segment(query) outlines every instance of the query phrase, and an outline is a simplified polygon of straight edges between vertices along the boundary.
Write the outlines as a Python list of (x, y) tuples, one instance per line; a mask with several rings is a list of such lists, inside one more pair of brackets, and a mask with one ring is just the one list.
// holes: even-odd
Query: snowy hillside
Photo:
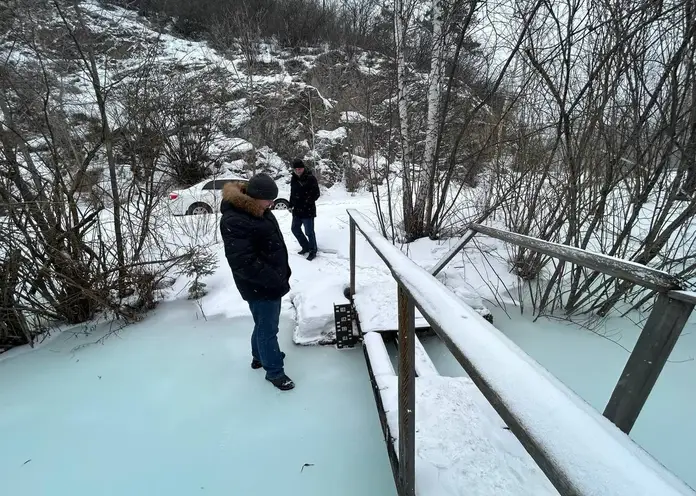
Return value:
[[(0, 202), (12, 235), (0, 244), (0, 252), (12, 269), (10, 275), (26, 282), (5, 305), (24, 308), (11, 323), (12, 342), (22, 343), (58, 322), (84, 322), (107, 310), (131, 321), (156, 304), (156, 294), (174, 270), (191, 271), (213, 255), (195, 244), (171, 244), (166, 236), (169, 220), (161, 217), (170, 191), (194, 185), (213, 176), (267, 172), (283, 185), (289, 181), (289, 162), (302, 157), (314, 170), (322, 186), (345, 184), (350, 191), (371, 190), (377, 204), (398, 204), (405, 168), (394, 152), (400, 140), (392, 131), (398, 94), (391, 81), (393, 63), (376, 52), (346, 47), (336, 50), (327, 45), (283, 47), (275, 38), (233, 41), (216, 50), (209, 43), (175, 36), (175, 20), (160, 16), (143, 17), (136, 11), (93, 0), (70, 4), (59, 2), (26, 4), (28, 15), (9, 15), (0, 36), (0, 53), (4, 58), (2, 122), (7, 131), (0, 134), (10, 173), (0, 178)], [(414, 66), (407, 90), (416, 103), (426, 92), (428, 74)], [(386, 222), (397, 238), (403, 239), (404, 213), (389, 207), (390, 217)], [(452, 94), (453, 99), (469, 96), (466, 86), (458, 83)], [(461, 181), (455, 177), (451, 185), (461, 190)], [(61, 262), (68, 257), (75, 263), (69, 267)], [(424, 131), (413, 125), (414, 137)], [(44, 284), (49, 274), (56, 283)], [(449, 191), (443, 198), (460, 196)]]
[[(114, 95), (106, 101), (110, 117), (116, 121), (124, 118), (123, 95), (120, 90), (147, 77), (166, 91), (183, 91), (192, 105), (199, 103), (216, 115), (211, 143), (210, 165), (235, 172), (270, 171), (276, 177), (284, 176), (289, 159), (300, 157), (315, 165), (324, 183), (330, 185), (342, 179), (348, 153), (357, 143), (349, 144), (349, 134), (359, 133), (363, 125), (376, 125), (375, 116), (365, 117), (367, 101), (364, 88), (369, 87), (374, 100), (370, 103), (372, 112), (378, 112), (387, 94), (380, 88), (385, 60), (366, 52), (349, 57), (341, 51), (321, 47), (289, 51), (271, 40), (254, 44), (253, 60), (240, 49), (220, 53), (204, 41), (191, 41), (170, 34), (172, 26), (156, 26), (135, 11), (88, 1), (79, 3), (79, 12), (68, 8), (60, 12), (50, 6), (39, 11), (42, 35), (36, 46), (28, 42), (37, 19), (16, 20), (15, 30), (0, 44), (0, 52), (18, 72), (42, 64), (60, 83), (60, 94), (54, 95), (55, 102), (75, 125), (86, 126), (100, 117), (92, 81), (73, 59), (75, 55), (66, 27), (74, 28), (79, 43), (94, 51), (102, 85)], [(40, 149), (41, 137), (33, 145)], [(358, 165), (361, 158), (352, 152)]]

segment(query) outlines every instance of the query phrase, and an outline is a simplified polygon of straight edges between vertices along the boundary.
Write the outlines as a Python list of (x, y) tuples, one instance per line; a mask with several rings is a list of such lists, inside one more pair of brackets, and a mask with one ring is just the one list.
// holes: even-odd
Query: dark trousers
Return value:
[(266, 372), (266, 378), (271, 380), (284, 375), (284, 365), (283, 356), (280, 349), (277, 337), (279, 329), (279, 321), (281, 306), (281, 299), (275, 300), (256, 300), (248, 302), (255, 324), (251, 339), (252, 357), (261, 362)]
[[(293, 233), (303, 250), (315, 253), (317, 252), (317, 245), (314, 226), (314, 217), (302, 218), (293, 216), (292, 225), (291, 229)], [(302, 228), (304, 228), (304, 232), (303, 234)]]

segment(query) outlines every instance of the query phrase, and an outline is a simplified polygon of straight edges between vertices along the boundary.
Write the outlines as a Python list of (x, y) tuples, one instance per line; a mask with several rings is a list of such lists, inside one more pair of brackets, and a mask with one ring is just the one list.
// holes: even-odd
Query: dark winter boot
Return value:
[(317, 255), (317, 252), (313, 251), (311, 252), (310, 252), (307, 258), (308, 261), (311, 261), (315, 259)]
[[(263, 366), (260, 360), (254, 359), (252, 359), (251, 366), (252, 369), (259, 369)], [(280, 352), (284, 360), (285, 357), (285, 353), (283, 352)]]
[(303, 249), (297, 253), (302, 256), (308, 254), (309, 252), (309, 250)]
[(287, 391), (293, 389), (295, 386), (294, 382), (285, 374), (275, 379), (266, 379), (270, 382), (277, 388), (282, 391)]

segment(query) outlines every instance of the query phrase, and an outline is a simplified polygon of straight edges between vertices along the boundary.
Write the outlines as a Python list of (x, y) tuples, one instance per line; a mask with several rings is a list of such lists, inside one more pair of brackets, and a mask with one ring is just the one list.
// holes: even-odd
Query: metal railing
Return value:
[(477, 224), (471, 224), (467, 234), (436, 266), (432, 273), (436, 276), (456, 254), (478, 233), (614, 277), (657, 292), (657, 299), (604, 411), (604, 415), (625, 433), (630, 432), (672, 351), (696, 303), (696, 294), (681, 290), (682, 281), (670, 274), (636, 263), (613, 257)]
[[(348, 213), (350, 218), (350, 296), (356, 295), (356, 239), (358, 230), (387, 266), (398, 284), (398, 488), (400, 496), (415, 495), (415, 311), (416, 307), (551, 482), (562, 495), (646, 495), (695, 494), (573, 392), (528, 357), (488, 322), (467, 306), (431, 274), (417, 265), (381, 235), (361, 213), (351, 209)], [(649, 280), (652, 287), (665, 291), (656, 315), (648, 320), (649, 336), (641, 336), (636, 347), (661, 358), (672, 350), (645, 348), (642, 342), (664, 334), (662, 327), (669, 321), (673, 340), (696, 301), (696, 295), (680, 292), (670, 276), (661, 272), (602, 256), (589, 258), (573, 249), (534, 241), (534, 249), (547, 250), (550, 254), (631, 280)], [(640, 375), (640, 389), (620, 383), (610, 402), (619, 417), (632, 426), (632, 414), (657, 377), (661, 368), (644, 362), (644, 354), (633, 351), (626, 368), (645, 370)], [(473, 226), (473, 233), (482, 232), (512, 242), (532, 244), (530, 239), (480, 226)], [(461, 243), (444, 258), (432, 272), (437, 273), (466, 243)]]

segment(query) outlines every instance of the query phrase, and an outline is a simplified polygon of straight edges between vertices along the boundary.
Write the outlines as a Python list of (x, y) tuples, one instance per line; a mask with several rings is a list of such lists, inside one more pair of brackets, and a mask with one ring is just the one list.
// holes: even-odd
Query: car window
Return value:
[(223, 189), (226, 184), (232, 182), (246, 182), (242, 180), (232, 179), (217, 179), (219, 180), (214, 180), (207, 183), (203, 186), (202, 190), (219, 190)]

